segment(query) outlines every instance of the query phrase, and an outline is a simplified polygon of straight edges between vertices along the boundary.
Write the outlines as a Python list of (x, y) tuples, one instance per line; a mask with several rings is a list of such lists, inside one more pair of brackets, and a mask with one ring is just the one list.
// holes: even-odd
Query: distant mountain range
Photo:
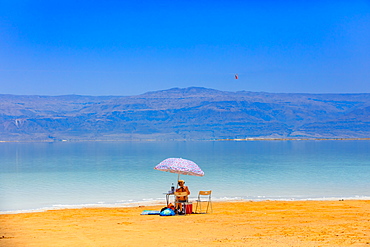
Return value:
[(262, 138), (370, 138), (370, 94), (312, 94), (249, 92), (245, 91), (235, 92), (228, 92), (196, 87), (190, 88), (175, 88), (167, 90), (151, 92), (136, 96), (81, 96), (77, 95), (57, 96), (34, 96), (0, 95), (0, 141), (59, 141), (66, 140), (70, 141), (89, 140), (204, 140), (227, 139)]

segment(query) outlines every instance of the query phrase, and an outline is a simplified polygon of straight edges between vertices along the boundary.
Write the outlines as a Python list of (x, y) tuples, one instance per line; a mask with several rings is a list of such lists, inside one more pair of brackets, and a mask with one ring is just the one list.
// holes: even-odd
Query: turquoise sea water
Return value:
[(155, 203), (165, 203), (165, 194), (177, 179), (176, 174), (153, 170), (154, 166), (168, 157), (179, 157), (189, 159), (198, 164), (205, 173), (205, 177), (182, 176), (192, 193), (190, 199), (195, 199), (198, 190), (213, 190), (213, 200), (232, 200), (236, 199), (257, 200), (346, 199), (353, 198), (370, 199), (370, 141), (218, 141), (216, 142), (90, 142), (70, 143), (66, 142), (56, 143), (0, 143), (0, 213), (91, 206), (122, 206)]

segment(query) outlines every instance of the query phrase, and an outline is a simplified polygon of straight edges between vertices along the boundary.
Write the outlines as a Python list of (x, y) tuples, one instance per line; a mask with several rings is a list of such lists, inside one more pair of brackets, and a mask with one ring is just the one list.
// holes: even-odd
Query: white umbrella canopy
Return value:
[(204, 176), (204, 173), (198, 165), (192, 161), (186, 159), (178, 158), (167, 158), (154, 167), (154, 169), (173, 173), (177, 173), (179, 179), (180, 174), (184, 175), (199, 176)]

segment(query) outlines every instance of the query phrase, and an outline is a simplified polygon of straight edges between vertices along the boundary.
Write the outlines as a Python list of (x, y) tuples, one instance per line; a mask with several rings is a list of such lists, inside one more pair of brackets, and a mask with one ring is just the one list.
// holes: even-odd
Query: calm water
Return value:
[(192, 193), (191, 199), (195, 197), (199, 190), (213, 190), (213, 200), (247, 199), (252, 200), (281, 199), (288, 200), (313, 199), (370, 198), (370, 141), (250, 141), (248, 142), (132, 142), (34, 143), (0, 143), (0, 212), (16, 212), (57, 208), (91, 206), (125, 206), (131, 203), (147, 204), (153, 202), (164, 202), (164, 192), (168, 191), (172, 183), (176, 183), (178, 175), (154, 170), (154, 166), (168, 157), (182, 157), (196, 162), (205, 173), (205, 177), (182, 176)]

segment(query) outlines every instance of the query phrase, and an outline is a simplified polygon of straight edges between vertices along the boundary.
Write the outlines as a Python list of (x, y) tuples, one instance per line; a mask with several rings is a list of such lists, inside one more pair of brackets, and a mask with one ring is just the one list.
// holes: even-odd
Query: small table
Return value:
[(174, 197), (174, 193), (170, 192), (172, 193), (166, 192), (168, 193), (163, 193), (166, 194), (166, 207), (168, 205), (170, 200), (170, 196), (173, 195)]

